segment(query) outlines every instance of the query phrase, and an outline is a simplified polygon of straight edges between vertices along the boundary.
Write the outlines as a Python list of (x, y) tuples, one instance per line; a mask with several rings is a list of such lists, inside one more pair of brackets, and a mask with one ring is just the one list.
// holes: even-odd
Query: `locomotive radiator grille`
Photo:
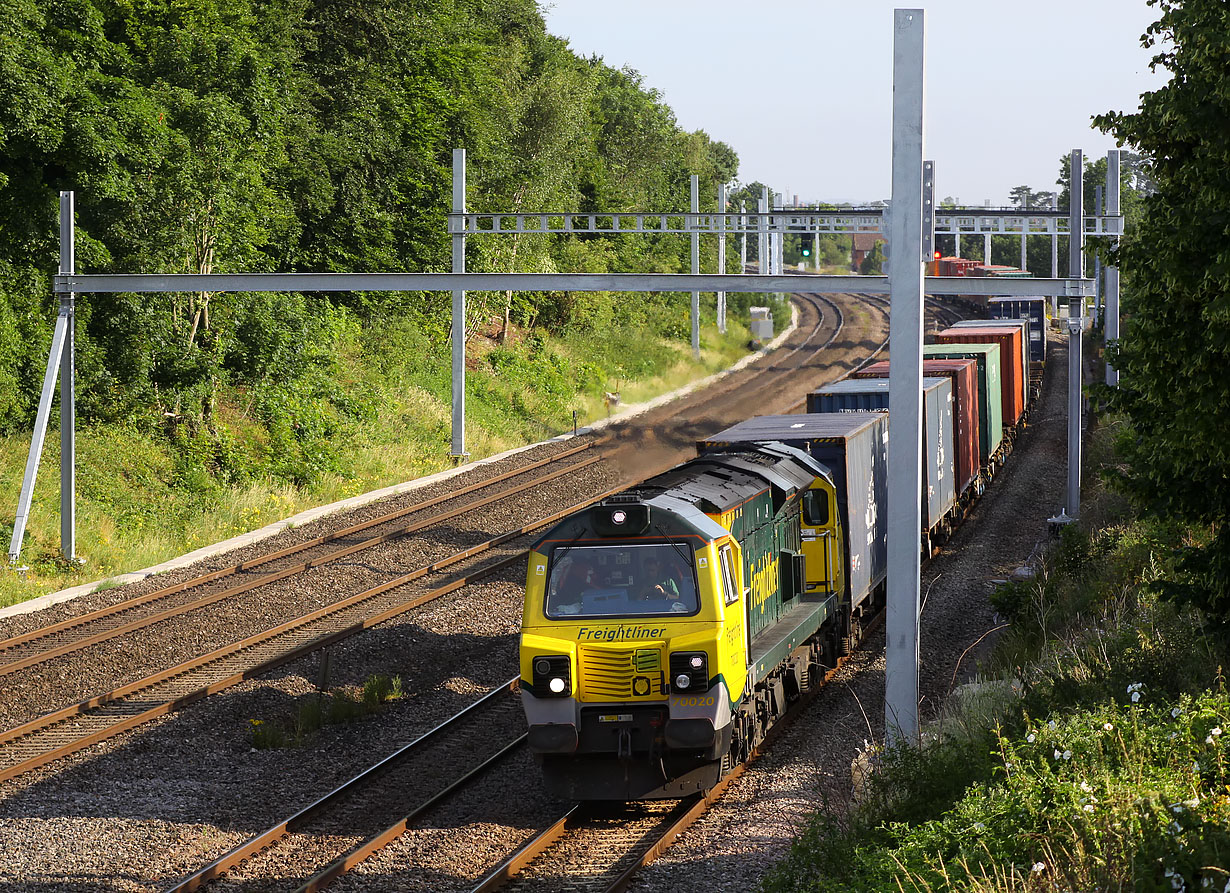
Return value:
[(581, 647), (578, 656), (581, 691), (584, 697), (625, 700), (632, 698), (632, 681), (636, 671), (637, 649), (605, 649)]

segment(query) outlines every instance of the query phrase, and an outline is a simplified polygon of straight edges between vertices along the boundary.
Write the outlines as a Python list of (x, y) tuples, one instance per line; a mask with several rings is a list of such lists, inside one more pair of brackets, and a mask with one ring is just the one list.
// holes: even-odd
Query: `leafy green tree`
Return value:
[(1165, 587), (1171, 597), (1196, 604), (1222, 625), (1230, 625), (1230, 394), (1225, 373), (1230, 366), (1230, 240), (1225, 211), (1230, 205), (1230, 142), (1226, 138), (1230, 104), (1230, 8), (1221, 0), (1150, 0), (1162, 13), (1143, 38), (1146, 48), (1162, 44), (1152, 63), (1173, 73), (1167, 85), (1143, 95), (1137, 113), (1112, 112), (1095, 118), (1095, 124), (1150, 157), (1149, 175), (1157, 191), (1143, 199), (1143, 216), (1112, 257), (1132, 276), (1124, 296), (1121, 341), (1110, 357), (1121, 373), (1121, 383), (1110, 403), (1128, 419), (1132, 428), (1119, 442), (1127, 463), (1122, 482), (1147, 510), (1159, 517), (1196, 525), (1205, 532), (1180, 554), (1181, 580)]
[(877, 275), (882, 274), (885, 257), (882, 241), (877, 240), (870, 251), (866, 254), (861, 263), (859, 269), (859, 274), (870, 275)]

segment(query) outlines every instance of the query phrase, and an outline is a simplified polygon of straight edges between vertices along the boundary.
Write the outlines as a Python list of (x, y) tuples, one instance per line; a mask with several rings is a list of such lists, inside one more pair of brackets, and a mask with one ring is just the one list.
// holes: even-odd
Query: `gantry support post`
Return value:
[[(1108, 265), (1105, 269), (1104, 333), (1106, 344), (1113, 344), (1119, 340), (1119, 271), (1117, 267)], [(1117, 217), (1120, 213), (1120, 150), (1109, 150), (1107, 157), (1106, 208), (1108, 216)], [(1105, 367), (1105, 383), (1109, 386), (1117, 386), (1119, 379), (1119, 372), (1108, 362)]]
[[(452, 433), (451, 456), (455, 461), (462, 462), (468, 457), (465, 441), (465, 359), (466, 337), (466, 291), (455, 289), (452, 293), (452, 328), (451, 335), (452, 363)], [(453, 149), (453, 195), (452, 208), (454, 213), (464, 214), (466, 210), (466, 149)], [(457, 231), (452, 237), (452, 273), (465, 273), (465, 234)]]
[(921, 402), (923, 267), (922, 263), (924, 74), (924, 15), (922, 9), (899, 9), (894, 11), (892, 181), (892, 198), (889, 243), (894, 247), (889, 258), (890, 318), (890, 356), (889, 415), (891, 422), (888, 462), (888, 507), (885, 728), (888, 740), (915, 743), (919, 737), (918, 702), (921, 494), (922, 443)]
[(747, 267), (747, 222), (745, 218), (746, 208), (744, 202), (740, 202), (739, 212), (740, 216), (739, 220), (740, 224), (740, 274), (746, 273)]
[[(37, 473), (48, 425), (57, 376), (61, 377), (61, 547), (64, 558), (75, 559), (75, 427), (74, 346), (75, 293), (68, 291), (60, 293), (60, 301), (19, 500), (8, 554), (11, 563), (16, 563), (19, 557), (29, 516)], [(59, 271), (62, 276), (75, 274), (74, 192), (63, 190), (60, 194), (60, 254)]]
[[(1102, 282), (1102, 269), (1101, 257), (1095, 255), (1094, 300), (1093, 319), (1095, 323), (1103, 307), (1104, 293)], [(1100, 219), (1103, 214), (1103, 186), (1100, 184), (1095, 186), (1095, 216)]]
[(762, 191), (762, 196), (758, 203), (759, 214), (758, 219), (758, 254), (759, 274), (768, 275), (770, 271), (769, 260), (769, 242), (767, 214), (769, 210), (768, 193), (767, 186)]
[[(1068, 442), (1067, 505), (1065, 510), (1069, 519), (1077, 520), (1080, 514), (1082, 406), (1082, 355), (1084, 298), (1078, 295), (1069, 298), (1068, 323), (1068, 366), (1069, 384), (1068, 407)], [(1083, 157), (1081, 149), (1073, 149), (1071, 155), (1069, 241), (1069, 279), (1083, 277), (1083, 248), (1084, 236), (1083, 213)]]
[[(692, 291), (691, 296), (691, 341), (694, 358), (700, 359), (699, 311), (700, 291)], [(691, 241), (691, 273), (698, 276), (700, 272), (700, 257), (699, 253), (700, 239), (699, 232), (693, 232), (690, 237)], [(698, 175), (692, 174), (690, 178), (690, 207), (693, 214), (699, 213), (699, 194)]]
[[(1051, 239), (1051, 273), (1050, 278), (1054, 279), (1058, 279), (1058, 232), (1052, 234)], [(1051, 299), (1052, 311), (1052, 317), (1058, 317), (1058, 298), (1053, 296)], [(1058, 194), (1057, 192), (1052, 195), (1052, 201), (1051, 203), (1053, 211), (1058, 208)]]
[[(63, 345), (60, 358), (60, 426), (61, 448), (60, 471), (61, 533), (61, 552), (64, 558), (73, 561), (75, 557), (75, 293), (69, 291), (61, 299), (59, 315), (65, 318)], [(75, 197), (73, 192), (60, 192), (60, 272), (75, 274)]]
[[(726, 271), (726, 230), (725, 216), (728, 204), (726, 183), (718, 186), (718, 205), (719, 223), (717, 271), (719, 275), (724, 275)], [(724, 290), (716, 292), (716, 306), (717, 326), (719, 333), (725, 334), (727, 330), (726, 323), (726, 292)]]

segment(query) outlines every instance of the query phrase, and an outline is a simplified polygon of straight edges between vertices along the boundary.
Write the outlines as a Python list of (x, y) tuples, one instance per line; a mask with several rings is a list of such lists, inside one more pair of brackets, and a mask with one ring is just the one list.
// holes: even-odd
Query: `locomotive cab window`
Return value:
[(573, 619), (583, 617), (630, 617), (695, 614), (700, 610), (690, 548), (668, 544), (581, 546), (569, 548), (553, 557), (547, 585), (546, 614), (553, 619)]
[(736, 582), (732, 552), (729, 546), (722, 546), (719, 552), (724, 590), (724, 603), (728, 607), (738, 600), (739, 594)]
[(826, 491), (818, 489), (809, 489), (802, 494), (802, 509), (805, 523), (810, 526), (819, 527), (828, 525), (830, 517), (828, 495)]

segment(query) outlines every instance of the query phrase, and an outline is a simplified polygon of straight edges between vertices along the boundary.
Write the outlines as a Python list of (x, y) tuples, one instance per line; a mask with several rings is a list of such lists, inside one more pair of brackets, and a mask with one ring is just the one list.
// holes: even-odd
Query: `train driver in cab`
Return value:
[[(655, 549), (645, 558), (642, 575), (644, 584), (641, 590), (641, 599), (647, 609), (653, 613), (662, 612), (684, 613), (694, 609), (694, 600), (690, 586), (686, 597), (681, 593), (679, 581), (683, 578), (676, 567), (669, 566), (660, 558), (659, 550)], [(675, 565), (672, 559), (668, 564)], [(688, 602), (693, 603), (690, 609)]]

